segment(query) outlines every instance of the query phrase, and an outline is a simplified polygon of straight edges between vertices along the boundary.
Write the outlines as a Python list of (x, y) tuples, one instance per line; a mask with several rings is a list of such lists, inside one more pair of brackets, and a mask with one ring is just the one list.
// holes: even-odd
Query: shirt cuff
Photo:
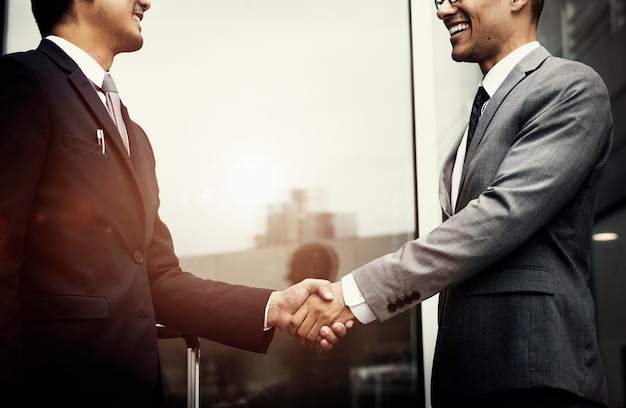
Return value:
[(350, 274), (344, 276), (341, 280), (344, 302), (349, 308), (360, 323), (365, 324), (369, 323), (377, 319), (375, 315), (364, 299), (361, 292), (356, 283), (351, 272)]
[[(273, 326), (268, 326), (268, 313), (270, 300), (268, 298), (268, 300), (265, 307), (264, 316), (264, 323), (263, 330), (266, 331), (270, 330)], [(271, 294), (270, 297), (271, 299)]]

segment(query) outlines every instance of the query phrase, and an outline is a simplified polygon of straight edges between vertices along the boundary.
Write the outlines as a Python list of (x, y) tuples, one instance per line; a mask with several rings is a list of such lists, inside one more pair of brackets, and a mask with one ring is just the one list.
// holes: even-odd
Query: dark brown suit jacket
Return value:
[[(159, 203), (154, 154), (145, 132), (125, 113), (132, 157), (127, 156), (116, 128), (90, 81), (70, 58), (52, 42), (43, 40), (37, 50), (0, 57), (0, 282), (0, 396), (26, 387), (26, 402), (38, 397), (50, 404), (56, 400), (63, 406), (148, 406), (159, 392), (156, 322), (215, 341), (258, 352), (265, 352), (274, 332), (263, 332), (264, 309), (271, 291), (204, 280), (180, 270), (170, 234), (158, 214)], [(96, 139), (97, 129), (103, 129), (107, 146), (104, 154)]]

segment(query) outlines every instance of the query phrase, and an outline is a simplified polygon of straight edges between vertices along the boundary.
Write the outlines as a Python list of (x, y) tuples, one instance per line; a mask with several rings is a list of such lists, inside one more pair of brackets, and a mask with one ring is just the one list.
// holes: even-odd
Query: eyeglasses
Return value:
[[(445, 1), (446, 0), (434, 0), (435, 5), (438, 10), (441, 6), (442, 6)], [(456, 3), (460, 0), (447, 0), (452, 4)]]

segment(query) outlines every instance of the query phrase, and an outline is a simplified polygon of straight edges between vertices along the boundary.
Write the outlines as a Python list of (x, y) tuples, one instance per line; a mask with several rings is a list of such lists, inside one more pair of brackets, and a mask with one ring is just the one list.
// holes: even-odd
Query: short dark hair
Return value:
[(69, 17), (73, 17), (72, 0), (31, 0), (31, 8), (40, 33), (42, 37), (49, 35), (54, 27), (59, 23), (64, 21)]
[(531, 14), (532, 12), (531, 19), (532, 23), (536, 25), (537, 27), (543, 8), (544, 4), (544, 0), (532, 0), (531, 9)]

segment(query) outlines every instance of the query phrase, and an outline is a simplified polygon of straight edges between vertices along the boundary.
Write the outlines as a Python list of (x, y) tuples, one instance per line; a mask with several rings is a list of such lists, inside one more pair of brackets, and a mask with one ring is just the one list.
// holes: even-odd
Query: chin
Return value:
[(131, 42), (129, 42), (125, 48), (124, 52), (132, 52), (137, 51), (141, 49), (143, 45), (143, 38), (140, 36), (136, 38)]
[(465, 59), (461, 53), (456, 53), (455, 54), (454, 49), (451, 54), (451, 58), (456, 62), (464, 62), (465, 60)]
[(472, 53), (467, 51), (463, 52), (459, 50), (455, 51), (453, 47), (453, 49), (451, 54), (451, 58), (456, 62), (469, 62), (467, 63), (477, 62), (476, 56)]

